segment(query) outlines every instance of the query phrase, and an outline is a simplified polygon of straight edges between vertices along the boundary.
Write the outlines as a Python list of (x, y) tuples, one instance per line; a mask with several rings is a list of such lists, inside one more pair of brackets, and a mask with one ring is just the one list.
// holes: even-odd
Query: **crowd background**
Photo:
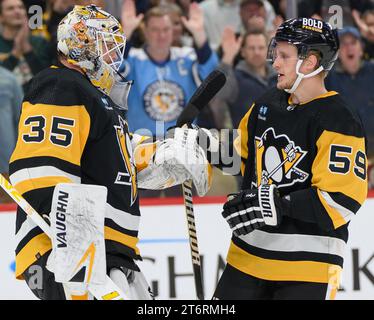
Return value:
[[(75, 4), (84, 5), (95, 4), (110, 12), (122, 22), (127, 39), (126, 64), (122, 71), (127, 80), (137, 80), (129, 98), (129, 126), (133, 123), (144, 123), (145, 128), (152, 131), (153, 121), (162, 120), (167, 124), (164, 129), (172, 125), (186, 102), (198, 85), (208, 73), (218, 67), (226, 73), (228, 80), (225, 86), (199, 117), (196, 124), (211, 129), (235, 128), (254, 100), (276, 83), (277, 75), (266, 59), (267, 46), (277, 27), (286, 19), (296, 17), (313, 17), (338, 24), (341, 47), (338, 61), (326, 79), (327, 89), (340, 92), (350, 107), (358, 111), (366, 131), (368, 141), (369, 185), (374, 188), (374, 138), (374, 0), (205, 0), (201, 1), (175, 0), (0, 0), (0, 172), (7, 176), (9, 159), (16, 141), (18, 121), (22, 97), (30, 79), (41, 70), (56, 63), (56, 34), (58, 23)], [(238, 189), (238, 179), (214, 170), (213, 186), (208, 195), (225, 195)], [(177, 196), (180, 188), (164, 192), (144, 192), (143, 196)], [(35, 4), (42, 9), (42, 23), (34, 28), (30, 22), (35, 16)], [(0, 193), (0, 202), (10, 201), (5, 195)], [(341, 14), (338, 21), (336, 13)]]

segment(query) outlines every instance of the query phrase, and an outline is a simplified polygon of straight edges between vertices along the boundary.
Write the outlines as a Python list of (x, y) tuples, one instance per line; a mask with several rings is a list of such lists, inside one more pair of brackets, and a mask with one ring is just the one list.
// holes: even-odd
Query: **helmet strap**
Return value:
[(286, 92), (291, 94), (295, 92), (298, 87), (303, 79), (306, 78), (310, 78), (317, 75), (318, 74), (324, 70), (323, 66), (321, 66), (312, 72), (308, 74), (304, 74), (300, 72), (300, 68), (303, 61), (303, 59), (299, 59), (296, 65), (296, 71), (297, 77), (291, 89), (285, 89)]

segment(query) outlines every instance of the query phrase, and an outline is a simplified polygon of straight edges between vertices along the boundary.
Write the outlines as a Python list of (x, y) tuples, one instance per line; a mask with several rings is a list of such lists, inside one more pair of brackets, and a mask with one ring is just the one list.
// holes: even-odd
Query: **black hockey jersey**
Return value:
[[(66, 182), (102, 185), (108, 188), (107, 208), (105, 218), (105, 235), (108, 264), (120, 264), (132, 268), (137, 268), (132, 259), (140, 259), (137, 244), (138, 228), (140, 216), (137, 192), (136, 170), (132, 157), (131, 140), (124, 114), (110, 99), (95, 88), (85, 76), (76, 71), (63, 67), (52, 67), (41, 72), (31, 81), (30, 88), (24, 98), (19, 125), (19, 134), (17, 144), (10, 161), (10, 180), (13, 185), (40, 214), (49, 215), (53, 191), (56, 184)], [(51, 250), (51, 240), (26, 215), (19, 207), (16, 222), (16, 276), (22, 279), (22, 273), (38, 258)]]
[(264, 184), (276, 184), (282, 196), (289, 197), (291, 206), (287, 216), (283, 217), (280, 226), (262, 228), (244, 236), (237, 237), (233, 236), (227, 259), (228, 263), (241, 271), (261, 279), (280, 281), (300, 281), (328, 283), (337, 279), (343, 265), (343, 257), (348, 235), (348, 222), (355, 215), (367, 196), (367, 162), (365, 148), (365, 136), (360, 119), (347, 108), (337, 92), (329, 92), (306, 103), (295, 106), (291, 104), (290, 95), (275, 88), (270, 90), (253, 105), (240, 123), (239, 135), (234, 144), (237, 151), (242, 156), (242, 172), (244, 176), (242, 189), (246, 189)]

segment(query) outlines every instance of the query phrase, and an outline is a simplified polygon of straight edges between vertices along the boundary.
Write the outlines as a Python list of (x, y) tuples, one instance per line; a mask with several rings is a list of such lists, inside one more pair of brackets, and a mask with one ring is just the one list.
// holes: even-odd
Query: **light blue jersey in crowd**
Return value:
[[(216, 54), (208, 48), (203, 49), (205, 52), (205, 59), (198, 58), (204, 63), (199, 63), (196, 52), (193, 48), (187, 47), (180, 48), (172, 47), (170, 52), (170, 56), (168, 60), (161, 64), (156, 62), (151, 59), (144, 48), (131, 48), (126, 63), (126, 68), (125, 72), (127, 80), (135, 80), (129, 95), (128, 104), (128, 120), (130, 131), (140, 133), (147, 135), (163, 135), (166, 129), (176, 124), (176, 120), (201, 81), (218, 66), (218, 58)], [(160, 122), (157, 126), (160, 128), (156, 130), (156, 121)], [(137, 131), (141, 129), (148, 129), (148, 132), (143, 130)]]

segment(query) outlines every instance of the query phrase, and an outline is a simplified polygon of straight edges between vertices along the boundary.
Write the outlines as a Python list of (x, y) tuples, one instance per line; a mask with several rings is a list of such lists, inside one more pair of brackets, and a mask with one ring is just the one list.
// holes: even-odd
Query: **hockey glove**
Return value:
[(171, 187), (176, 185), (181, 184), (187, 180), (192, 180), (199, 196), (203, 196), (209, 191), (212, 181), (212, 170), (205, 153), (198, 143), (198, 130), (185, 128), (174, 128), (173, 131), (168, 131), (165, 140), (158, 140), (154, 143), (150, 144), (141, 144), (136, 147), (134, 151), (135, 162), (138, 169), (137, 175), (139, 188), (157, 190)]
[(224, 205), (222, 215), (226, 220), (236, 236), (244, 235), (249, 233), (266, 225), (273, 226), (277, 226), (281, 223), (282, 200), (275, 185), (262, 185), (258, 188), (243, 190), (235, 194), (228, 195), (228, 200)]
[(211, 164), (212, 154), (219, 153), (220, 149), (220, 144), (219, 135), (217, 130), (209, 130), (205, 128), (201, 128), (194, 124), (188, 124), (181, 128), (176, 127), (172, 127), (168, 129), (166, 134), (166, 138), (174, 138), (175, 134), (179, 131), (185, 132), (185, 136), (192, 135), (196, 135), (196, 140), (197, 144), (201, 147), (205, 154), (207, 158), (209, 163)]

